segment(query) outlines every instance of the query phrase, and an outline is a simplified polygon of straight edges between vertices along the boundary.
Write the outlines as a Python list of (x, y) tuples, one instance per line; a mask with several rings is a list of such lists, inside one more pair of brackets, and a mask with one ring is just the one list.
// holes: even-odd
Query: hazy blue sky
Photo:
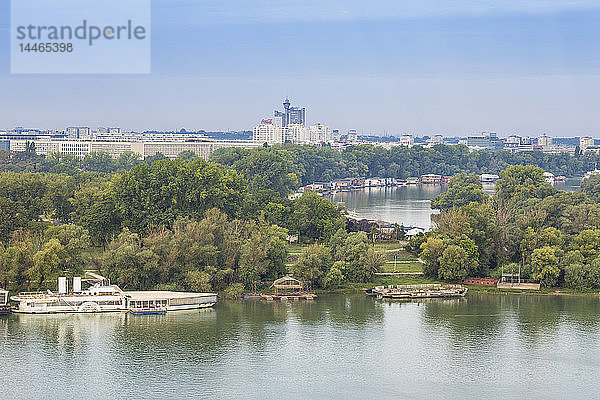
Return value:
[(533, 136), (545, 131), (554, 136), (589, 135), (600, 138), (600, 1), (514, 0), (493, 1), (359, 0), (250, 1), (244, 0), (153, 0), (152, 53), (152, 75), (57, 76), (9, 74), (9, 0), (0, 0), (0, 129), (16, 126), (62, 128), (69, 125), (118, 126), (128, 129), (198, 129), (215, 130), (248, 129), (279, 107), (285, 95), (294, 103), (308, 107), (308, 122), (322, 122), (344, 131), (353, 128), (365, 133), (399, 133), (461, 135), (484, 130), (496, 131), (503, 136), (515, 133)]

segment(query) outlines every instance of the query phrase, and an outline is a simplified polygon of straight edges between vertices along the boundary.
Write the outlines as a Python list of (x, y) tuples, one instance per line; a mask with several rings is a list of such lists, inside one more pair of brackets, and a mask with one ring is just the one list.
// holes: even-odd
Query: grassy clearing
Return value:
[(386, 242), (382, 243), (376, 243), (374, 247), (378, 250), (391, 250), (404, 249), (404, 247), (401, 243), (397, 242)]
[(393, 262), (388, 262), (382, 266), (382, 272), (390, 273), (393, 272), (422, 272), (423, 268), (423, 264), (417, 261), (413, 262), (401, 262), (403, 263), (398, 262), (395, 267)]
[(395, 259), (398, 261), (417, 261), (417, 258), (412, 254), (403, 250), (400, 251), (391, 253), (386, 253), (386, 257), (388, 261), (392, 261)]
[(288, 245), (288, 252), (291, 253), (305, 253), (307, 250), (309, 246), (310, 245), (299, 245), (295, 244), (297, 245)]

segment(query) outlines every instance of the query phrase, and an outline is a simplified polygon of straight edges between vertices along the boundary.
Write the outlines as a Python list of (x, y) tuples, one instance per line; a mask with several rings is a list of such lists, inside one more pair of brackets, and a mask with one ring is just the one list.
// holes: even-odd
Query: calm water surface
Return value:
[[(343, 203), (351, 215), (361, 218), (382, 220), (388, 222), (420, 227), (428, 229), (431, 227), (431, 215), (439, 213), (439, 210), (431, 210), (431, 200), (447, 189), (447, 185), (431, 184), (427, 185), (415, 185), (393, 188), (370, 188), (347, 192), (340, 192), (330, 196), (331, 200), (337, 203)], [(581, 178), (574, 178), (555, 185), (556, 189), (567, 191), (579, 191)], [(494, 184), (485, 184), (483, 188), (487, 194), (494, 195)]]
[(350, 214), (361, 218), (382, 220), (388, 222), (420, 227), (428, 229), (431, 225), (430, 216), (440, 211), (431, 209), (431, 200), (446, 189), (446, 185), (430, 184), (432, 185), (415, 185), (393, 188), (371, 188), (347, 192), (339, 192), (331, 196), (331, 200), (337, 203), (343, 203), (346, 207)]
[(132, 316), (124, 314), (39, 316), (17, 315), (0, 318), (0, 358), (4, 372), (0, 382), (0, 399), (120, 398), (293, 399), (353, 399), (357, 398), (442, 399), (582, 399), (597, 398), (600, 378), (600, 299), (587, 297), (503, 296), (469, 295), (463, 299), (389, 303), (366, 298), (361, 295), (320, 296), (315, 302), (265, 303), (258, 301), (222, 302), (214, 310), (170, 313), (164, 316)]

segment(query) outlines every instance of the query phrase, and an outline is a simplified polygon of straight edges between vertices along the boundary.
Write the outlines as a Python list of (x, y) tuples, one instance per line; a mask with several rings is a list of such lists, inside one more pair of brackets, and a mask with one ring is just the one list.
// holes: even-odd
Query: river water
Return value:
[(0, 318), (0, 357), (3, 373), (0, 383), (0, 399), (52, 399), (71, 398), (94, 399), (171, 399), (192, 398), (215, 399), (353, 399), (360, 398), (427, 399), (597, 399), (600, 376), (600, 302), (599, 298), (503, 295), (469, 295), (465, 298), (416, 302), (383, 302), (360, 295), (330, 295), (319, 297), (315, 302), (266, 303), (259, 301), (221, 301), (214, 310), (173, 312), (163, 316), (133, 316), (125, 314), (79, 315), (15, 315)]
[[(415, 185), (402, 187), (380, 188), (369, 188), (346, 192), (339, 192), (329, 197), (333, 202), (344, 204), (350, 215), (360, 218), (380, 220), (407, 226), (413, 226), (430, 229), (432, 224), (430, 215), (439, 213), (439, 210), (431, 210), (431, 200), (447, 189), (447, 185), (433, 184)], [(576, 178), (555, 185), (556, 189), (567, 191), (574, 191), (579, 189), (580, 179)], [(485, 192), (491, 196), (494, 192), (494, 184), (483, 186)]]
[(429, 229), (431, 225), (431, 215), (440, 212), (431, 208), (431, 200), (446, 189), (446, 185), (430, 184), (426, 185), (414, 185), (402, 187), (378, 188), (370, 188), (346, 192), (339, 192), (329, 197), (334, 203), (343, 203), (350, 215), (361, 218), (382, 220), (387, 222), (400, 224), (405, 226), (418, 227)]

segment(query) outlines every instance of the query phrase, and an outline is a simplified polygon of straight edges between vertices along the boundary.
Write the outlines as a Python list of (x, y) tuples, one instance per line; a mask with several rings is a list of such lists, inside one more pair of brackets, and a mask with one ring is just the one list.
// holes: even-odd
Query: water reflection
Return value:
[(383, 302), (360, 295), (323, 295), (313, 302), (296, 301), (284, 302), (240, 301), (222, 302), (213, 310), (170, 313), (163, 316), (133, 316), (126, 314), (33, 316), (14, 315), (0, 319), (0, 358), (4, 363), (6, 378), (0, 382), (2, 398), (63, 398), (66, 392), (81, 398), (180, 398), (184, 397), (223, 398), (324, 398), (343, 399), (360, 397), (433, 398), (447, 399), (492, 397), (523, 398), (587, 398), (596, 396), (595, 382), (600, 378), (600, 299), (591, 297), (512, 296), (470, 295), (465, 298), (411, 302)]
[(407, 226), (416, 226), (426, 228), (431, 226), (430, 216), (440, 211), (431, 209), (430, 200), (446, 189), (446, 185), (414, 185), (394, 188), (371, 188), (347, 192), (339, 192), (331, 197), (332, 201), (344, 204), (350, 213), (362, 218), (373, 219), (378, 219)]

